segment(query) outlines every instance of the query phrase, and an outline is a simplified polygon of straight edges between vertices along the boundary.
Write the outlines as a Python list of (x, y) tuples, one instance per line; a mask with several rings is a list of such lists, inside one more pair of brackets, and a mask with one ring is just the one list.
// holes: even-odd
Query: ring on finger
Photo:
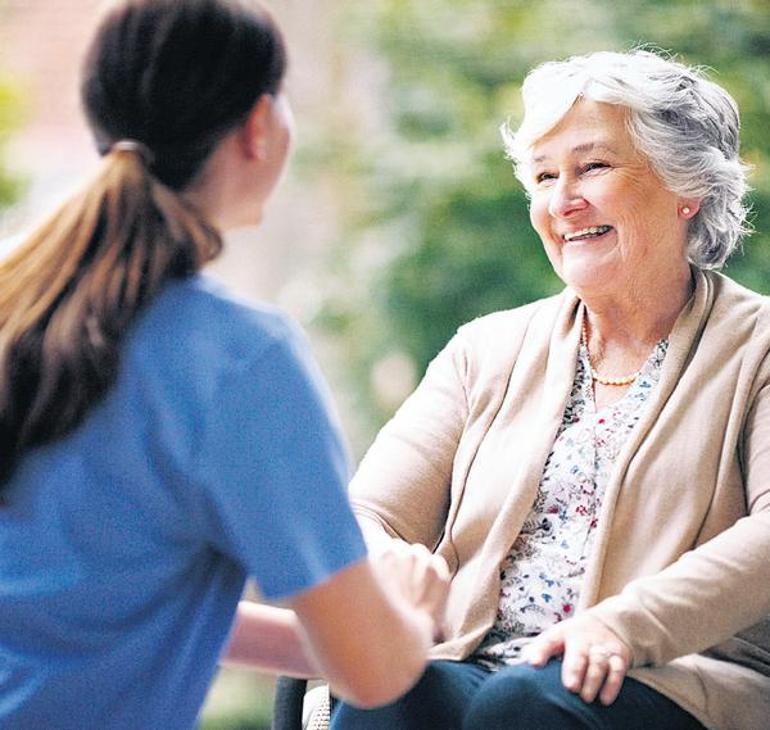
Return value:
[(599, 644), (594, 644), (589, 647), (588, 654), (590, 658), (594, 658), (601, 659), (607, 661), (613, 656), (618, 655), (610, 650), (606, 646)]

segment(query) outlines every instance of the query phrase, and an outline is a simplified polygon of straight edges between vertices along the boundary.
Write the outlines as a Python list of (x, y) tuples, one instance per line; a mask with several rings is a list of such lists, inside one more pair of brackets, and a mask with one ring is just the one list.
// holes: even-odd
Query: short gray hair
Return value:
[(556, 126), (580, 97), (628, 108), (628, 128), (636, 147), (646, 158), (668, 189), (680, 196), (701, 198), (701, 208), (689, 223), (688, 256), (693, 263), (704, 268), (719, 268), (749, 231), (746, 220), (748, 210), (743, 201), (748, 188), (746, 180), (748, 168), (739, 157), (739, 114), (735, 101), (723, 88), (706, 78), (704, 72), (645, 50), (635, 50), (626, 53), (599, 52), (540, 65), (528, 74), (523, 83), (524, 120), (515, 133), (507, 123), (501, 129), (508, 154), (514, 163), (516, 174), (526, 188), (531, 184), (529, 165), (533, 145)]

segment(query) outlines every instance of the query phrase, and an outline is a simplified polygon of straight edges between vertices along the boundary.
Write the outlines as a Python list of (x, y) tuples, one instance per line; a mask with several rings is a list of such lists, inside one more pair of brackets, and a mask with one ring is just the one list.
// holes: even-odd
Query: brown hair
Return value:
[[(221, 235), (180, 194), (194, 179), (223, 135), (243, 122), (260, 95), (278, 93), (286, 64), (284, 43), (269, 15), (244, 0), (127, 0), (116, 7), (103, 19), (87, 55), (83, 71), (82, 98), (86, 115), (105, 160), (95, 180), (57, 212), (0, 264), (0, 484), (7, 482), (25, 451), (71, 432), (116, 379), (122, 335), (140, 311), (170, 279), (190, 275), (221, 251)], [(129, 138), (140, 144), (116, 144)]]

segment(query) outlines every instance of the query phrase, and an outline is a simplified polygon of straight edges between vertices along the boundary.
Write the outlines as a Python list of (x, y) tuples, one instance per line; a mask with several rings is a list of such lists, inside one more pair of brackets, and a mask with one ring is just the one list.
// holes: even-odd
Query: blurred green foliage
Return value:
[(269, 730), (270, 726), (270, 714), (261, 718), (255, 716), (249, 708), (245, 707), (244, 709), (231, 712), (227, 715), (215, 720), (204, 720), (201, 725), (201, 730)]
[(17, 200), (23, 189), (23, 181), (17, 176), (10, 173), (5, 165), (5, 147), (10, 135), (22, 124), (24, 107), (19, 91), (11, 80), (0, 75), (0, 210), (6, 208)]
[(216, 679), (209, 692), (202, 714), (200, 725), (201, 730), (269, 730), (271, 721), (274, 683), (273, 679), (248, 670), (229, 668), (220, 668)]
[(325, 161), (342, 177), (345, 200), (345, 235), (332, 263), (334, 285), (328, 289), (320, 322), (339, 337), (355, 390), (353, 406), (363, 425), (362, 447), (396, 405), (379, 398), (371, 376), (388, 352), (407, 353), (419, 374), (461, 323), (493, 310), (512, 307), (559, 290), (562, 286), (553, 273), (529, 224), (526, 199), (503, 154), (498, 128), (505, 120), (520, 121), (519, 86), (528, 69), (541, 62), (597, 50), (626, 50), (644, 44), (674, 52), (682, 61), (709, 67), (711, 77), (734, 94), (743, 115), (743, 155), (754, 167), (751, 196), (755, 234), (728, 265), (727, 273), (760, 292), (770, 289), (770, 45), (770, 4), (765, 0), (644, 0), (615, 3), (586, 0), (541, 0), (537, 3), (496, 0), (371, 0), (349, 3), (343, 41), (352, 56), (375, 49), (375, 77), (385, 118), (378, 127), (358, 136), (342, 122), (326, 142)]

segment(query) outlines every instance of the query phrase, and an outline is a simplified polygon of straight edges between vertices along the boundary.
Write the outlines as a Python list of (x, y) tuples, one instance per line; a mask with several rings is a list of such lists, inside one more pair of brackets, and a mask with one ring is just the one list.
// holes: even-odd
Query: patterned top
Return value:
[(643, 414), (651, 392), (659, 380), (661, 368), (669, 342), (665, 339), (657, 344), (636, 380), (621, 399), (596, 411), (587, 348), (581, 342), (574, 382), (553, 447), (547, 459), (536, 499), (519, 535), (501, 566), (501, 590), (496, 622), (474, 655), (474, 660), (491, 669), (518, 661), (520, 650), (530, 639), (554, 624), (572, 615), (577, 605), (586, 566), (594, 540), (605, 489), (616, 457)]

